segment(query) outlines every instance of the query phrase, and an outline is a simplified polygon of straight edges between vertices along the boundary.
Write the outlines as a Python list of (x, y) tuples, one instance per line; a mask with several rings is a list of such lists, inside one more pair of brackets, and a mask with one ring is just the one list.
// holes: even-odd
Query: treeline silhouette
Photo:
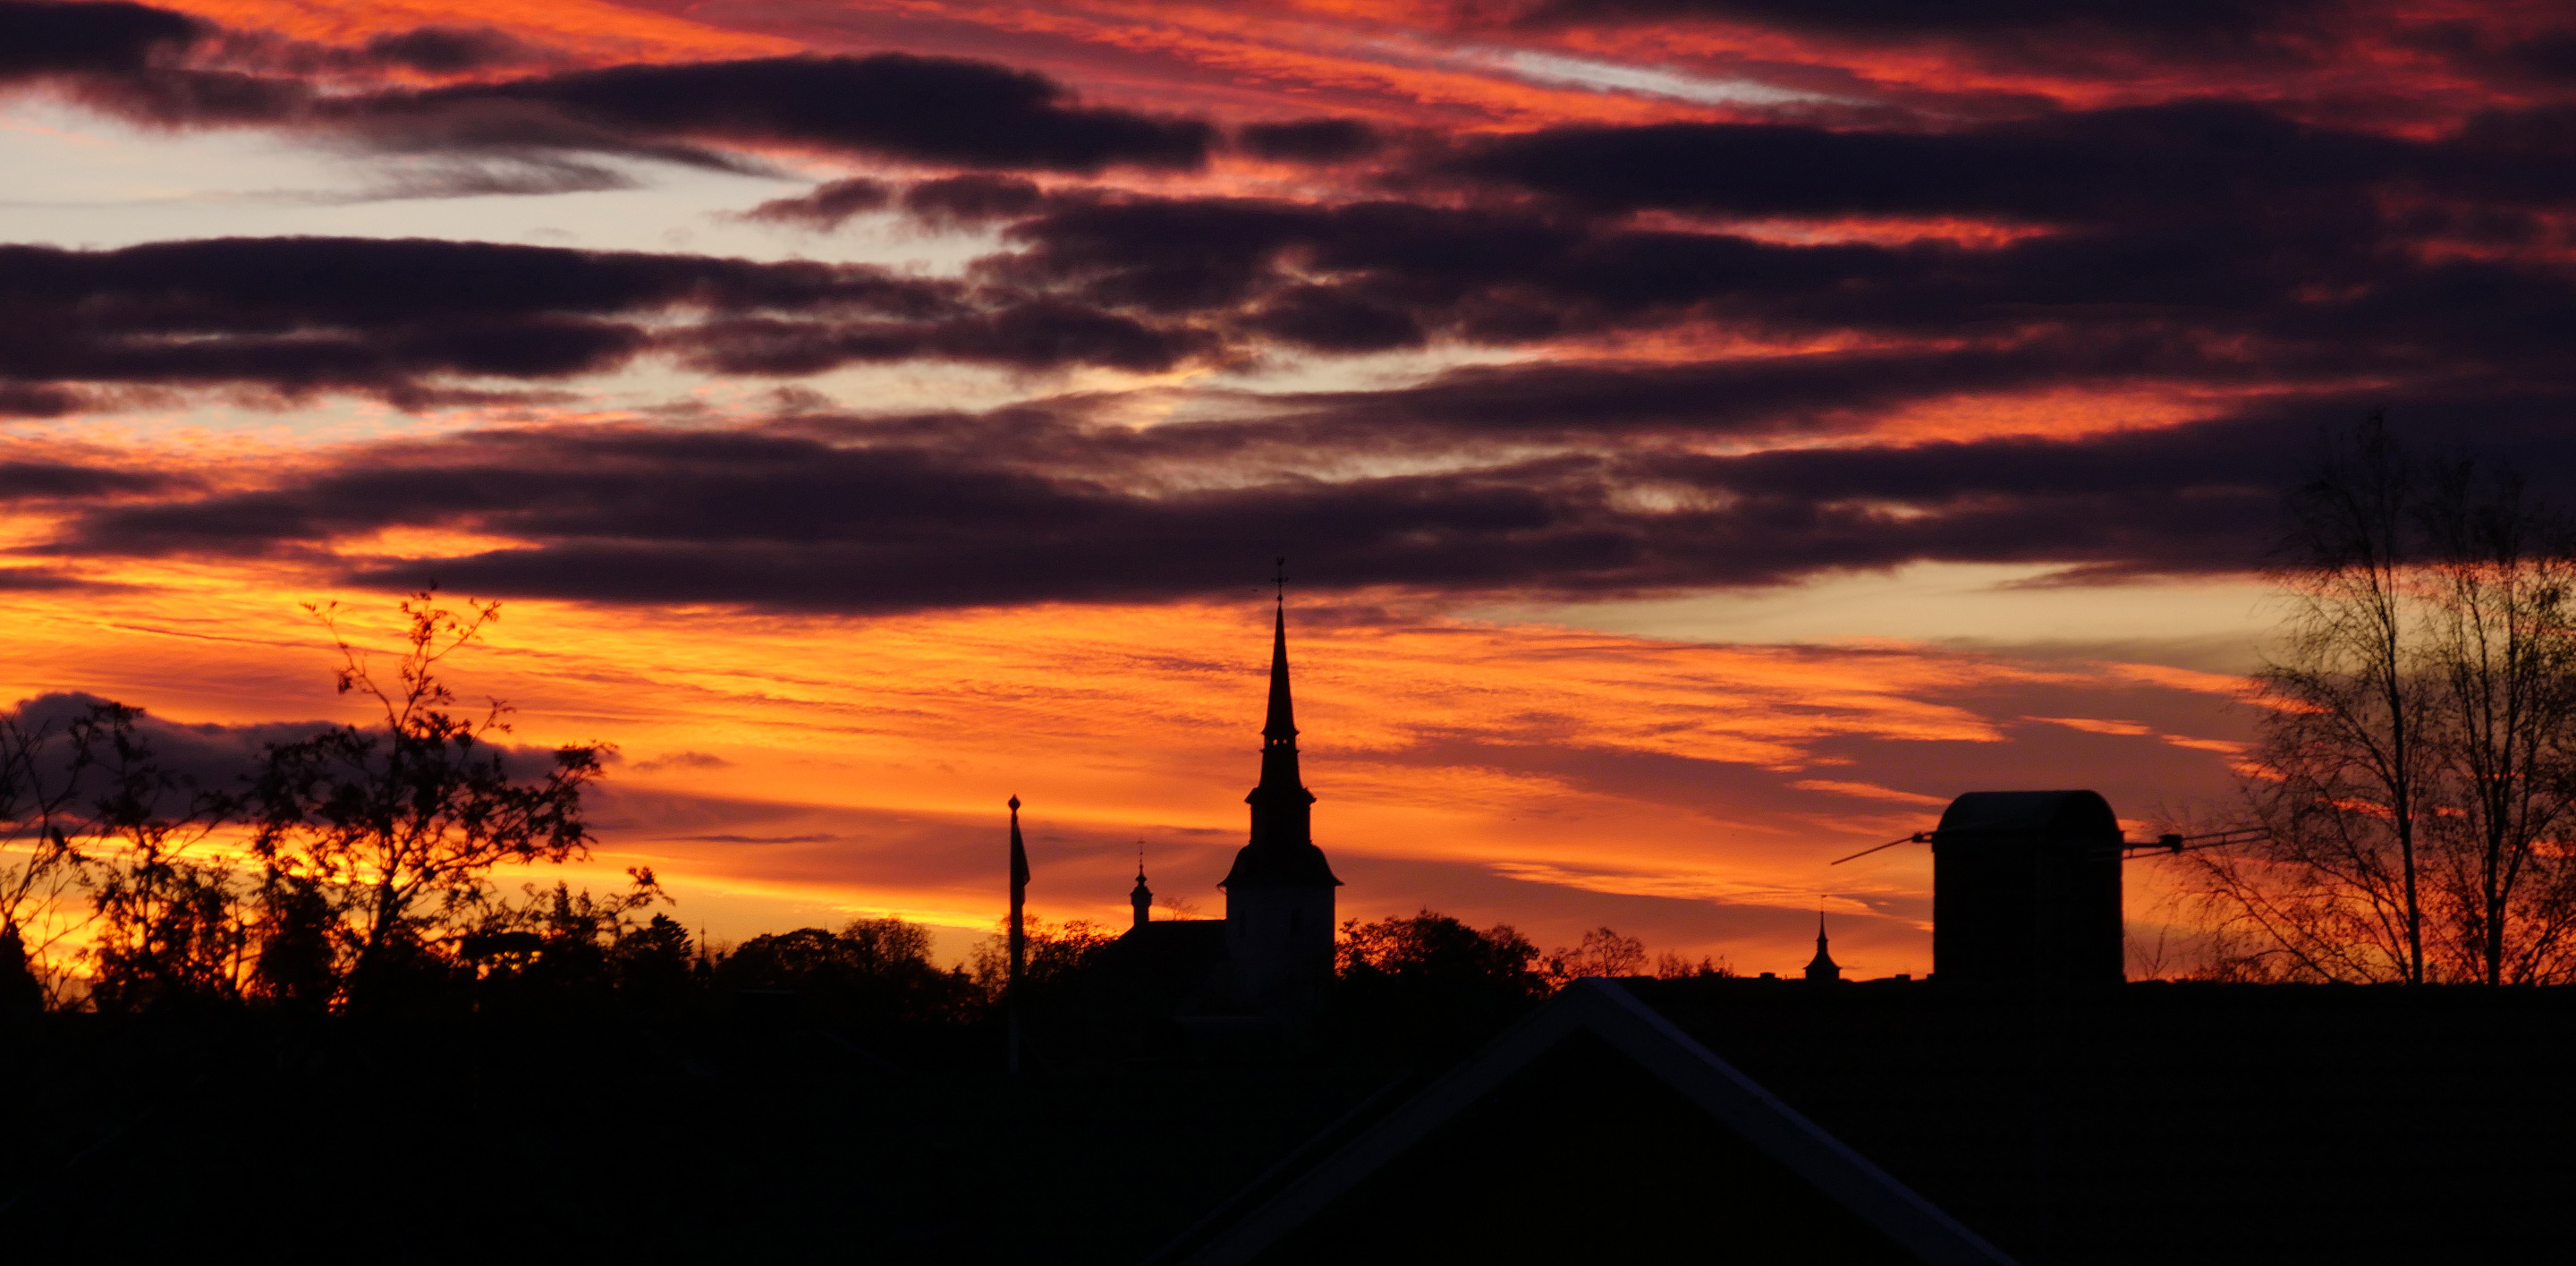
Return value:
[[(428, 591), (402, 601), (403, 644), (381, 665), (344, 635), (336, 606), (307, 607), (334, 639), (339, 690), (368, 699), (381, 715), (373, 725), (334, 725), (268, 744), (236, 765), (158, 749), (139, 709), (91, 700), (67, 717), (0, 716), (0, 816), (15, 833), (0, 878), (0, 1007), (17, 1016), (48, 1008), (107, 1014), (269, 1014), (435, 1021), (463, 1018), (747, 1023), (826, 1030), (860, 1040), (921, 1042), (993, 1022), (1006, 977), (1001, 937), (987, 939), (964, 965), (938, 966), (930, 929), (889, 917), (764, 935), (725, 949), (702, 943), (664, 907), (672, 904), (649, 869), (632, 869), (627, 890), (601, 895), (560, 882), (505, 891), (491, 876), (502, 865), (582, 860), (593, 842), (583, 799), (605, 768), (602, 743), (535, 753), (507, 746), (508, 705), (463, 713), (440, 671), (500, 616), (497, 604), (444, 605)], [(1427, 1049), (1492, 1029), (1570, 978), (1643, 972), (1645, 946), (1604, 927), (1549, 953), (1505, 925), (1481, 931), (1428, 911), (1342, 929), (1334, 1033), (1387, 1050)], [(1032, 928), (1022, 1002), (1039, 1018), (1077, 1005), (1113, 934), (1077, 920)], [(1665, 956), (1664, 975), (1725, 970)]]
[[(1347, 924), (1329, 1014), (1300, 1041), (1257, 1048), (1259, 1094), (1245, 1095), (1244, 1050), (1163, 1049), (1095, 1019), (1116, 935), (1081, 922), (1035, 926), (1021, 996), (1035, 1058), (1027, 1077), (1002, 1075), (1004, 958), (998, 935), (943, 966), (929, 928), (890, 917), (778, 932), (724, 946), (691, 931), (649, 870), (615, 892), (494, 880), (503, 867), (584, 859), (592, 840), (584, 799), (606, 767), (603, 744), (535, 752), (509, 743), (505, 704), (464, 712), (439, 674), (499, 613), (420, 594), (403, 603), (404, 643), (374, 665), (319, 608), (340, 652), (339, 685), (378, 707), (373, 723), (278, 734), (255, 750), (222, 750), (116, 702), (51, 700), (0, 720), (0, 1092), (13, 1146), (0, 1150), (0, 1241), (26, 1263), (195, 1258), (237, 1243), (282, 1260), (766, 1260), (859, 1254), (891, 1261), (1133, 1260), (1389, 1080), (1483, 1040), (1574, 975), (1644, 971), (1643, 944), (1603, 928), (1550, 953), (1507, 926), (1479, 930), (1437, 913)], [(1203, 1137), (1175, 1124), (1213, 1119), (1228, 1127)], [(1724, 970), (1665, 956), (1667, 973)]]

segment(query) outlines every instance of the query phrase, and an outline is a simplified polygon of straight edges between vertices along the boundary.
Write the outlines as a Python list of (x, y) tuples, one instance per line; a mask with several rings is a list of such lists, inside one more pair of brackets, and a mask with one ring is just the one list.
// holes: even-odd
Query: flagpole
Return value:
[(1015, 794), (1008, 802), (1010, 813), (1010, 895), (1008, 941), (1008, 963), (1005, 990), (1006, 1023), (1008, 1036), (1007, 1071), (1017, 1077), (1021, 1064), (1022, 1033), (1020, 1009), (1020, 987), (1024, 971), (1026, 943), (1024, 921), (1025, 896), (1029, 870), (1018, 815), (1021, 802)]

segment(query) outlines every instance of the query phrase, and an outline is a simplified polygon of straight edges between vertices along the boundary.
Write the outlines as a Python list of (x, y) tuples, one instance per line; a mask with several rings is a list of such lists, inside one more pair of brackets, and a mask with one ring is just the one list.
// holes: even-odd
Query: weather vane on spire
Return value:
[(1274, 583), (1277, 589), (1277, 602), (1284, 607), (1285, 565), (1285, 556), (1276, 556), (1275, 561)]

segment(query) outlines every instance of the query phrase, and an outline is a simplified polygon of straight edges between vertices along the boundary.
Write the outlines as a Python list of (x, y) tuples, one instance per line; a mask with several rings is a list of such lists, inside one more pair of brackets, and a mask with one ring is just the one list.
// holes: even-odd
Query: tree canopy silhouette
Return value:
[(476, 641), (499, 614), (498, 603), (468, 603), (461, 614), (438, 604), (434, 593), (422, 591), (401, 602), (407, 634), (387, 680), (341, 628), (337, 604), (306, 607), (330, 632), (340, 654), (337, 689), (369, 698), (382, 713), (377, 726), (335, 725), (305, 740), (270, 747), (247, 800), (254, 853), (265, 869), (264, 887), (319, 928), (280, 927), (299, 955), (295, 971), (311, 971), (316, 941), (328, 946), (343, 1002), (359, 1006), (409, 970), (437, 967), (434, 940), (483, 920), (492, 868), (506, 863), (563, 862), (586, 857), (592, 839), (583, 811), (583, 793), (601, 774), (605, 745), (563, 746), (544, 770), (521, 775), (494, 736), (508, 732), (509, 706), (493, 699), (477, 718), (462, 713), (438, 673), (443, 660)]

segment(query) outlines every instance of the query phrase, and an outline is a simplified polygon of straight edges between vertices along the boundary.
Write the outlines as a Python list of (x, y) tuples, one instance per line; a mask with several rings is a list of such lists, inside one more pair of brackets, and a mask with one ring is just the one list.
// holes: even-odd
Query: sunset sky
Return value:
[[(1920, 847), (1825, 863), (1930, 824), (1962, 790), (2092, 786), (2132, 825), (2225, 814), (2261, 648), (2279, 496), (2319, 434), (2377, 409), (2427, 447), (2469, 444), (2560, 496), (2576, 481), (2576, 23), (2563, 4), (1805, 0), (1243, 0), (1225, 4), (803, 0), (0, 3), (0, 489), (7, 696), (104, 695), (232, 745), (362, 713), (332, 692), (330, 643), (298, 603), (342, 601), (362, 642), (387, 646), (398, 594), (421, 585), (506, 603), (486, 649), (454, 663), (461, 692), (515, 703), (518, 742), (617, 744), (588, 883), (649, 863), (692, 923), (722, 939), (888, 912), (937, 925), (953, 958), (1001, 914), (1005, 798), (1027, 801), (1038, 914), (1120, 922), (1140, 840), (1156, 891), (1211, 918), (1256, 772), (1274, 556), (1285, 554), (1305, 772), (1348, 916), (1439, 910), (1562, 945), (1599, 924), (1749, 971), (1796, 969), (1822, 904), (1853, 975), (1929, 970), (1929, 858)], [(2153, 863), (2131, 864), (2134, 928), (2160, 919)]]

